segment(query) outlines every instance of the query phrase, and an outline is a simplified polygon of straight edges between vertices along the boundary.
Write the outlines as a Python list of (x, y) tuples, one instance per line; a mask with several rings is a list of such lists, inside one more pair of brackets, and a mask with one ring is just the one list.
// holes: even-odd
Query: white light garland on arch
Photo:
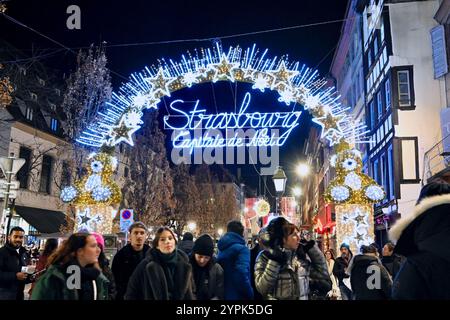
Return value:
[(161, 59), (157, 66), (145, 67), (143, 71), (130, 75), (130, 81), (121, 86), (118, 91), (113, 93), (111, 101), (106, 104), (106, 108), (98, 113), (98, 121), (89, 125), (76, 141), (82, 144), (95, 147), (106, 145), (113, 146), (123, 141), (133, 146), (132, 134), (141, 128), (142, 123), (141, 119), (143, 109), (156, 108), (163, 97), (170, 97), (172, 92), (201, 83), (222, 81), (239, 82), (247, 82), (253, 84), (252, 88), (263, 92), (267, 89), (278, 91), (279, 96), (278, 100), (288, 106), (296, 102), (313, 115), (315, 122), (322, 127), (322, 137), (332, 146), (337, 144), (344, 139), (353, 143), (366, 142), (365, 137), (367, 131), (364, 124), (357, 124), (345, 113), (348, 109), (338, 102), (339, 96), (333, 88), (324, 89), (325, 81), (318, 78), (318, 72), (296, 62), (289, 62), (286, 57), (276, 58), (266, 58), (268, 49), (260, 52), (254, 44), (252, 48), (231, 47), (226, 51), (218, 44), (212, 48), (195, 50), (195, 54), (182, 55), (180, 61)]

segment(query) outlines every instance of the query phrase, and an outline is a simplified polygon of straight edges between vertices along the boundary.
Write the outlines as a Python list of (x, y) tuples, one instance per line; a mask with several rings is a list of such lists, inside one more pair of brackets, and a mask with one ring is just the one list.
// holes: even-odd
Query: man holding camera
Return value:
[(26, 250), (23, 246), (24, 236), (24, 230), (19, 227), (13, 227), (10, 231), (7, 242), (4, 247), (0, 248), (0, 300), (24, 300), (24, 290), (25, 284), (29, 283), (31, 278), (27, 272), (27, 254)]

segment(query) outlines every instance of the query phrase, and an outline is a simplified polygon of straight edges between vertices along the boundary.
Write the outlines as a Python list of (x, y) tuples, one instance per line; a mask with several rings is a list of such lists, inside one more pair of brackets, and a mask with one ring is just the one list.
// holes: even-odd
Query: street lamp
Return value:
[(310, 170), (310, 168), (308, 164), (304, 163), (301, 163), (297, 165), (296, 169), (296, 173), (301, 177), (305, 177), (309, 174)]
[(223, 232), (224, 232), (222, 228), (219, 228), (217, 231), (217, 232), (220, 238), (222, 236)]
[(279, 199), (279, 195), (281, 195), (285, 190), (287, 179), (287, 177), (284, 171), (281, 166), (278, 166), (272, 178), (274, 182), (275, 188), (277, 194), (276, 201), (276, 210), (275, 214), (278, 215), (278, 210), (279, 204), (278, 206)]

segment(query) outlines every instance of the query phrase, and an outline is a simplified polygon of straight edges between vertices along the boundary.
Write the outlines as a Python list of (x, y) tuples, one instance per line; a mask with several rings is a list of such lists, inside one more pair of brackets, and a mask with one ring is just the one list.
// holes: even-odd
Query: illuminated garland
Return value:
[(336, 145), (344, 139), (351, 143), (367, 143), (364, 137), (367, 132), (364, 124), (358, 124), (345, 112), (349, 109), (344, 107), (338, 102), (339, 97), (333, 88), (324, 89), (326, 81), (318, 79), (318, 72), (296, 62), (288, 62), (287, 57), (277, 58), (266, 58), (267, 50), (261, 53), (254, 46), (245, 50), (239, 47), (230, 47), (226, 53), (218, 43), (214, 48), (196, 51), (194, 55), (189, 54), (183, 55), (180, 62), (160, 60), (158, 66), (147, 67), (141, 72), (132, 74), (129, 82), (124, 84), (113, 96), (105, 109), (98, 113), (96, 123), (91, 123), (76, 141), (82, 144), (95, 147), (112, 146), (124, 141), (133, 146), (132, 134), (141, 128), (143, 109), (156, 109), (164, 97), (170, 97), (172, 92), (198, 84), (219, 81), (242, 82), (253, 84), (252, 88), (263, 92), (267, 89), (276, 91), (279, 95), (278, 101), (288, 106), (292, 103), (296, 103), (302, 106), (312, 114), (314, 122), (320, 125), (322, 129), (321, 138), (327, 140), (331, 146)]

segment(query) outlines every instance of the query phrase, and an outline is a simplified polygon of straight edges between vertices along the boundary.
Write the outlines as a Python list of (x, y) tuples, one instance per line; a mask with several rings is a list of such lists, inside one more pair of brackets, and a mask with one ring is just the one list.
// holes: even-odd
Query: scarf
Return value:
[(174, 296), (175, 284), (174, 278), (176, 267), (178, 260), (178, 256), (177, 249), (175, 249), (172, 253), (168, 254), (166, 254), (162, 253), (159, 249), (156, 249), (156, 252), (159, 259), (165, 275), (168, 288), (169, 300), (172, 300), (173, 296)]

